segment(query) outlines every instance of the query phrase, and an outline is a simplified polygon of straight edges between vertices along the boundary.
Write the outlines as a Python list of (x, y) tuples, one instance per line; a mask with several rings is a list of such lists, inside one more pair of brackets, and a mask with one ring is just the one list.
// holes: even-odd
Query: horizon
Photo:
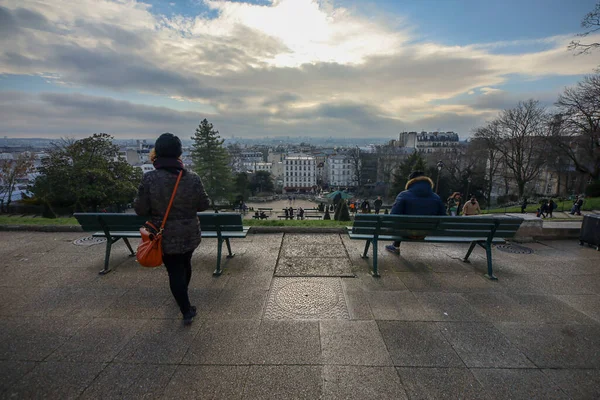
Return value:
[[(394, 138), (402, 131), (455, 131), (463, 140), (500, 111), (532, 97), (550, 109), (564, 88), (575, 84), (600, 65), (600, 52), (577, 56), (566, 48), (582, 32), (581, 19), (596, 6), (597, 0), (508, 0), (498, 3), (463, 0), (400, 2), (392, 0), (250, 0), (127, 0), (54, 0), (50, 5), (37, 0), (0, 0), (0, 34), (0, 137), (40, 139), (79, 138), (103, 131), (120, 140), (147, 139), (168, 131), (182, 137), (192, 136), (201, 119), (207, 118), (225, 140), (255, 140), (278, 137), (353, 140)], [(588, 36), (585, 40), (600, 41), (600, 32)]]

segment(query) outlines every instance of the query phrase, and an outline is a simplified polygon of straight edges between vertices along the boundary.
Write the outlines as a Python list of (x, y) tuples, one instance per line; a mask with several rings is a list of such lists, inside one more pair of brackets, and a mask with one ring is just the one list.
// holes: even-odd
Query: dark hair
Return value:
[(424, 172), (422, 171), (413, 171), (409, 176), (409, 180), (417, 177), (424, 176)]
[(155, 141), (155, 150), (157, 157), (177, 158), (181, 156), (182, 152), (182, 144), (179, 138), (171, 133), (164, 133)]

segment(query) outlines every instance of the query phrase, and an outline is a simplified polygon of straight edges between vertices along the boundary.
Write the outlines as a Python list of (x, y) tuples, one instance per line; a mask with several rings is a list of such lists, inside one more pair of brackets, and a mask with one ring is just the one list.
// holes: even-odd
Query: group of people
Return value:
[[(553, 218), (553, 211), (557, 209), (558, 204), (552, 199), (547, 200), (542, 200), (540, 207), (536, 211), (536, 216), (542, 218)], [(584, 201), (584, 195), (580, 195), (575, 198), (570, 213), (572, 215), (581, 215), (581, 212)], [(526, 199), (525, 197), (521, 206), (521, 213), (526, 213), (526, 207), (529, 205), (527, 197)]]
[(450, 216), (455, 216), (460, 215), (462, 208), (462, 215), (466, 216), (477, 215), (481, 214), (481, 209), (477, 200), (475, 196), (471, 196), (469, 201), (463, 204), (462, 203), (462, 196), (460, 192), (455, 192), (447, 199), (446, 206), (446, 214)]
[(263, 211), (256, 211), (253, 216), (254, 219), (267, 219), (270, 217)]
[[(290, 206), (289, 208), (285, 208), (284, 211), (285, 219), (294, 219), (295, 214), (298, 220), (303, 220), (305, 212), (303, 208), (299, 206), (295, 211), (294, 208)], [(296, 214), (293, 213), (296, 211)]]

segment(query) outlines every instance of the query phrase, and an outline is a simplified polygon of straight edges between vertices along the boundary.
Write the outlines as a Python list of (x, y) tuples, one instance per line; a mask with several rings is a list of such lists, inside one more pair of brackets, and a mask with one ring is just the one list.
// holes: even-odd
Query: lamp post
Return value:
[(470, 196), (470, 188), (472, 180), (473, 179), (469, 176), (467, 180), (468, 182), (468, 186), (466, 196)]
[(441, 172), (442, 168), (444, 167), (444, 163), (440, 160), (441, 161), (438, 161), (436, 165), (438, 172), (436, 182), (436, 194), (440, 193), (439, 192), (439, 179)]

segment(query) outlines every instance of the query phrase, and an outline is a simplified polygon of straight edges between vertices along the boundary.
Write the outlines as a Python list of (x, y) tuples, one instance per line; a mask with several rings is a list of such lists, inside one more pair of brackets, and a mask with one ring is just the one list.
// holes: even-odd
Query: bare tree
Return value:
[(352, 170), (353, 178), (355, 182), (357, 187), (361, 186), (363, 182), (362, 175), (362, 168), (361, 153), (359, 147), (357, 146), (348, 151), (346, 155), (349, 159)]
[(548, 119), (545, 108), (541, 107), (537, 100), (532, 99), (520, 103), (515, 108), (502, 111), (499, 117), (500, 137), (498, 148), (503, 157), (505, 165), (512, 173), (518, 187), (519, 197), (523, 197), (526, 184), (537, 178), (545, 161), (545, 153), (544, 149), (546, 142), (544, 138), (548, 128)]
[(483, 127), (477, 128), (474, 135), (475, 139), (472, 141), (471, 146), (481, 149), (485, 152), (486, 171), (485, 176), (485, 181), (486, 185), (485, 194), (486, 199), (489, 205), (495, 177), (502, 162), (502, 155), (499, 149), (498, 144), (500, 140), (500, 130), (499, 123), (497, 120), (489, 123)]
[[(585, 16), (581, 23), (581, 27), (586, 30), (582, 33), (578, 34), (577, 36), (582, 37), (586, 37), (593, 33), (600, 31), (600, 2), (596, 4), (594, 9)], [(569, 44), (568, 49), (576, 52), (576, 54), (587, 54), (591, 52), (591, 51), (600, 47), (600, 42), (595, 42), (581, 43), (581, 40), (574, 40)]]
[(33, 153), (21, 153), (14, 159), (10, 159), (0, 160), (0, 205), (5, 204), (5, 210), (8, 211), (14, 191), (17, 187), (18, 179), (23, 177), (28, 173), (32, 171), (34, 164), (34, 157)]
[(554, 115), (551, 121), (551, 127), (548, 131), (548, 139), (553, 148), (558, 149), (571, 160), (577, 171), (584, 173), (596, 180), (600, 178), (600, 75), (587, 76), (574, 87), (565, 89), (556, 102), (558, 113)]

